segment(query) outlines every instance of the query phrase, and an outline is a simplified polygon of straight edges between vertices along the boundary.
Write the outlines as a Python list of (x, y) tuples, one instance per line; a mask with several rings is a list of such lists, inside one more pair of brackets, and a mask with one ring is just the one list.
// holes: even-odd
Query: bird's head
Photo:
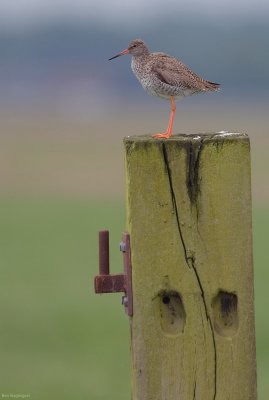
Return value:
[(118, 57), (126, 54), (130, 54), (133, 56), (138, 56), (150, 54), (146, 44), (140, 39), (134, 39), (129, 43), (128, 48), (124, 50), (116, 55), (110, 58), (109, 60), (111, 60)]

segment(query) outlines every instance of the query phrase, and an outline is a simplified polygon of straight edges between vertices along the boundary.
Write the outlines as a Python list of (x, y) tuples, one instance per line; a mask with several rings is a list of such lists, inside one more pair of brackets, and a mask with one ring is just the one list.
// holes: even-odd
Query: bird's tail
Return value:
[(216, 91), (219, 90), (220, 84), (208, 81), (205, 82), (205, 83), (208, 90)]

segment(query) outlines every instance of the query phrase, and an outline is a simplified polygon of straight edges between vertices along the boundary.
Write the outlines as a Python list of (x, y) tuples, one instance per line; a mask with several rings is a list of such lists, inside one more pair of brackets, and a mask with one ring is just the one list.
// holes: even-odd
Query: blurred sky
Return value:
[[(217, 2), (213, 0), (183, 0), (179, 2), (175, 0), (122, 1), (72, 0), (1, 0), (0, 5), (0, 52), (1, 56), (0, 73), (0, 114), (17, 113), (32, 115), (38, 112), (52, 112), (67, 118), (91, 121), (103, 114), (103, 110), (117, 116), (127, 104), (146, 104), (156, 110), (166, 108), (158, 99), (149, 99), (137, 82), (130, 69), (130, 56), (109, 63), (107, 59), (127, 46), (128, 42), (135, 37), (140, 37), (145, 40), (153, 51), (163, 51), (179, 58), (199, 75), (208, 80), (221, 83), (222, 90), (217, 101), (220, 109), (224, 109), (226, 102), (241, 103), (253, 101), (249, 108), (262, 109), (269, 90), (269, 0), (245, 1), (241, 0)], [(192, 100), (198, 107), (202, 104), (213, 104), (212, 96), (204, 96), (203, 100)]]
[[(164, 1), (158, 0), (143, 0), (129, 1), (115, 0), (106, 2), (95, 0), (78, 0), (74, 1), (68, 0), (5, 0), (0, 2), (0, 16), (1, 26), (10, 29), (17, 29), (23, 27), (29, 27), (29, 24), (37, 25), (41, 22), (50, 21), (54, 19), (68, 19), (72, 20), (76, 19), (98, 21), (107, 22), (111, 24), (121, 24), (125, 25), (130, 23), (143, 24), (150, 18), (162, 15), (168, 15), (172, 13), (181, 13), (200, 14), (201, 18), (206, 15), (215, 18), (223, 17), (218, 21), (221, 23), (230, 23), (232, 18), (239, 22), (242, 18), (258, 16), (262, 16), (266, 18), (266, 15), (269, 11), (269, 4), (268, 0), (227, 0), (218, 2), (214, 0), (180, 0), (168, 0)], [(225, 17), (230, 19), (223, 19)]]

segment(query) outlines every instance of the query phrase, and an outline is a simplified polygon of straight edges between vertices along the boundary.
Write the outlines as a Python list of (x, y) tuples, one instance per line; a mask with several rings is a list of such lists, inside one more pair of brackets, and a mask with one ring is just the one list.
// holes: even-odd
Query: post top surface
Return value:
[(149, 135), (140, 135), (128, 136), (124, 138), (124, 142), (191, 142), (204, 140), (209, 141), (214, 140), (249, 140), (248, 135), (244, 133), (237, 133), (225, 131), (221, 131), (219, 132), (202, 133), (194, 134), (174, 134), (171, 138), (167, 139), (156, 139)]

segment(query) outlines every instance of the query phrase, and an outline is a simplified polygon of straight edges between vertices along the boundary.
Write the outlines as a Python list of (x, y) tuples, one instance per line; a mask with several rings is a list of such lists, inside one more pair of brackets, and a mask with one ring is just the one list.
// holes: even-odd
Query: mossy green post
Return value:
[(250, 148), (248, 135), (222, 132), (217, 134), (193, 135), (177, 135), (168, 140), (158, 140), (147, 137), (128, 137), (124, 140), (126, 160), (127, 204), (127, 226), (131, 239), (133, 278), (133, 301), (134, 313), (131, 320), (132, 384), (132, 400), (256, 400), (256, 377), (252, 245)]

